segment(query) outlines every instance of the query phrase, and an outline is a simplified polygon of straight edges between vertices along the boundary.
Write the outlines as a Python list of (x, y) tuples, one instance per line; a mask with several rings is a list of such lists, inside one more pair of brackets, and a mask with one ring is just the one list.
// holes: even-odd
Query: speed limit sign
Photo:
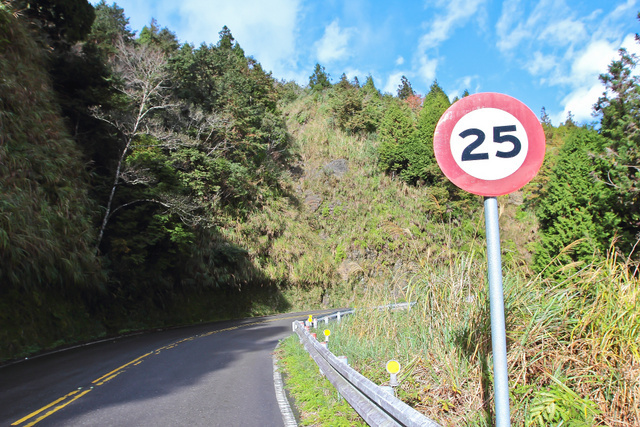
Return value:
[(455, 185), (471, 193), (484, 196), (490, 305), (494, 381), (495, 425), (505, 427), (510, 426), (508, 371), (499, 227), (499, 214), (497, 196), (510, 193), (522, 187), (536, 175), (543, 161), (545, 152), (545, 141), (543, 129), (534, 113), (521, 102), (509, 96), (495, 93), (482, 93), (463, 98), (447, 109), (439, 121), (434, 134), (434, 152), (437, 162), (444, 173)]
[(452, 105), (442, 116), (436, 128), (434, 136), (434, 151), (436, 159), (443, 173), (456, 185), (466, 191), (483, 196), (497, 196), (510, 193), (522, 187), (536, 175), (544, 159), (545, 149), (544, 131), (535, 114), (525, 105), (516, 99), (506, 95), (495, 93), (480, 93), (463, 98)]

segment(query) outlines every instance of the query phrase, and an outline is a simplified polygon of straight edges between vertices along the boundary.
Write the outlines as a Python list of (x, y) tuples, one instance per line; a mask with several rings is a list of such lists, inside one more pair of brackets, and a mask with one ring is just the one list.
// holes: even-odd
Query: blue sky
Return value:
[(435, 78), (451, 98), (468, 89), (470, 93), (499, 92), (518, 98), (537, 114), (545, 107), (555, 126), (565, 120), (569, 110), (580, 123), (593, 122), (592, 107), (604, 90), (598, 79), (622, 47), (640, 55), (640, 45), (634, 41), (635, 32), (640, 32), (640, 22), (636, 17), (640, 9), (640, 0), (408, 0), (397, 2), (377, 0), (121, 0), (115, 2), (123, 8), (133, 30), (138, 31), (153, 18), (176, 34), (180, 41), (196, 45), (217, 43), (219, 30), (226, 24), (247, 55), (255, 58), (278, 79), (293, 80), (305, 86), (316, 62), (323, 65), (335, 83), (344, 72), (350, 79), (357, 76), (362, 84), (369, 74), (381, 91), (395, 94), (402, 75), (407, 76), (415, 91), (425, 94)]

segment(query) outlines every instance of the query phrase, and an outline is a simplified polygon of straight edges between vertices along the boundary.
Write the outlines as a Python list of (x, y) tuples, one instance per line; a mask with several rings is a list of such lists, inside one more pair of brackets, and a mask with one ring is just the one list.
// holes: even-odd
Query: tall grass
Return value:
[[(421, 263), (433, 262), (472, 247), (479, 232), (479, 215), (470, 214), (474, 219), (468, 222), (452, 216), (429, 189), (409, 186), (381, 173), (377, 164), (377, 136), (372, 134), (351, 134), (334, 126), (329, 104), (330, 93), (304, 95), (282, 107), (299, 157), (296, 166), (298, 173), (292, 174), (289, 183), (293, 202), (274, 204), (241, 226), (243, 239), (250, 239), (254, 256), (262, 259), (261, 264), (272, 279), (288, 284), (287, 295), (294, 307), (310, 307), (309, 302), (335, 306), (353, 305), (367, 289), (384, 284), (391, 285), (398, 294), (413, 274), (421, 268)], [(337, 176), (324, 167), (335, 159), (345, 159), (349, 168), (344, 175)], [(321, 200), (320, 205), (313, 208), (305, 205), (304, 200), (309, 194)], [(428, 221), (428, 215), (435, 215), (437, 221)]]
[[(486, 401), (483, 381), (486, 376), (486, 352), (490, 344), (488, 332), (489, 322), (483, 318), (487, 314), (486, 293), (483, 286), (485, 269), (475, 254), (459, 256), (452, 260), (451, 268), (443, 263), (436, 267), (432, 264), (426, 264), (408, 280), (399, 292), (392, 293), (383, 285), (370, 289), (360, 303), (361, 309), (337, 326), (331, 342), (333, 352), (347, 355), (353, 366), (381, 384), (388, 380), (384, 367), (387, 360), (396, 358), (404, 367), (400, 376), (401, 384), (398, 396), (431, 418), (447, 425), (458, 425), (470, 421), (469, 415), (483, 413)], [(364, 308), (403, 300), (417, 301), (412, 309), (405, 311), (371, 310)], [(483, 421), (481, 414), (476, 421)]]
[[(638, 278), (631, 275), (627, 266), (612, 255), (605, 260), (587, 266), (559, 283), (538, 278), (528, 279), (505, 272), (505, 305), (507, 316), (508, 355), (512, 419), (515, 425), (602, 425), (631, 426), (640, 424), (640, 315)], [(385, 382), (384, 362), (395, 357), (405, 366), (401, 376), (400, 396), (427, 415), (445, 425), (491, 425), (493, 403), (489, 310), (483, 256), (474, 253), (455, 259), (453, 265), (422, 269), (403, 290), (403, 297), (418, 302), (409, 312), (362, 310), (337, 327), (331, 337), (334, 352), (348, 355), (352, 364), (379, 382)], [(396, 301), (397, 297), (382, 289), (372, 289), (362, 302), (363, 306)]]
[[(520, 317), (528, 322), (527, 328), (520, 327), (520, 345), (512, 348), (513, 371), (523, 384), (542, 388), (555, 395), (564, 394), (562, 402), (573, 402), (574, 410), (579, 408), (591, 414), (596, 422), (608, 425), (640, 425), (640, 291), (638, 278), (631, 275), (631, 266), (618, 260), (614, 250), (607, 259), (584, 267), (563, 280), (554, 283), (549, 280), (534, 279), (527, 284), (527, 292), (538, 297), (530, 301), (520, 301), (518, 305), (527, 308)], [(550, 406), (553, 399), (540, 391), (531, 391), (533, 403), (547, 400)], [(535, 407), (531, 406), (529, 415), (540, 421), (545, 420), (541, 412), (531, 413)], [(567, 392), (565, 387), (571, 388), (572, 394)], [(578, 401), (572, 393), (581, 396)]]
[(56, 345), (72, 337), (79, 339), (102, 332), (94, 319), (88, 319), (84, 298), (88, 295), (99, 295), (105, 280), (101, 266), (91, 250), (94, 238), (91, 219), (96, 209), (88, 194), (88, 180), (80, 151), (67, 132), (59, 111), (46, 69), (44, 52), (31, 37), (27, 26), (18, 19), (7, 1), (0, 8), (0, 148), (0, 340), (0, 360), (42, 347)]
[(88, 177), (84, 172), (81, 153), (66, 131), (58, 110), (44, 62), (43, 52), (31, 38), (24, 24), (14, 17), (6, 7), (0, 10), (0, 85), (0, 191), (2, 195), (0, 202), (0, 290), (13, 286), (28, 290), (40, 287), (72, 288), (77, 287), (99, 287), (101, 278), (98, 262), (88, 249), (94, 240), (90, 221), (94, 206), (88, 196)]
[(287, 381), (287, 388), (290, 395), (297, 403), (299, 425), (307, 426), (320, 426), (324, 425), (339, 426), (365, 426), (366, 424), (349, 404), (346, 400), (342, 398), (327, 378), (322, 375), (314, 361), (300, 344), (297, 335), (293, 334), (281, 343), (277, 351), (279, 359), (278, 364), (285, 374)]

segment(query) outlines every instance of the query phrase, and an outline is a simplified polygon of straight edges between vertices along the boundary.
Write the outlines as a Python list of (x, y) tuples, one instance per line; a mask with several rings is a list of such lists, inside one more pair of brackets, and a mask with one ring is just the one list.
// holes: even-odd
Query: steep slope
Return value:
[(74, 301), (90, 288), (100, 288), (100, 267), (94, 255), (93, 243), (94, 237), (90, 222), (93, 207), (87, 196), (87, 181), (79, 151), (66, 132), (55, 103), (40, 50), (21, 23), (5, 9), (0, 8), (0, 130), (0, 259), (0, 340), (3, 344), (0, 356), (17, 348), (42, 345), (61, 340), (74, 329), (74, 334), (82, 335), (81, 330), (91, 326), (72, 321), (87, 315)]
[(464, 218), (453, 216), (451, 212), (437, 213), (444, 210), (428, 187), (409, 186), (380, 172), (377, 162), (377, 135), (373, 133), (353, 133), (339, 129), (330, 104), (334, 88), (320, 94), (304, 93), (283, 108), (299, 157), (291, 172), (291, 191), (300, 205), (296, 208), (291, 205), (276, 216), (259, 220), (262, 225), (284, 220), (270, 238), (265, 240), (263, 256), (265, 269), (275, 278), (280, 277), (290, 284), (286, 295), (295, 305), (317, 303), (334, 306), (357, 304), (363, 292), (384, 288), (390, 290), (400, 299), (406, 298), (407, 285), (414, 273), (426, 264), (443, 264), (480, 243), (482, 217), (477, 209)]

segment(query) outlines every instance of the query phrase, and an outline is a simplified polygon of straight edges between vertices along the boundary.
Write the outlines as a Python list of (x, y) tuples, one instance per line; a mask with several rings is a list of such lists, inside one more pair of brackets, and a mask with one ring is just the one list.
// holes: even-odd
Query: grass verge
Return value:
[(366, 426), (366, 424), (344, 399), (340, 397), (338, 393), (331, 383), (319, 373), (318, 367), (300, 343), (297, 335), (293, 335), (281, 342), (278, 351), (279, 366), (284, 376), (285, 386), (290, 395), (295, 401), (295, 405), (299, 414), (299, 424), (305, 426)]

